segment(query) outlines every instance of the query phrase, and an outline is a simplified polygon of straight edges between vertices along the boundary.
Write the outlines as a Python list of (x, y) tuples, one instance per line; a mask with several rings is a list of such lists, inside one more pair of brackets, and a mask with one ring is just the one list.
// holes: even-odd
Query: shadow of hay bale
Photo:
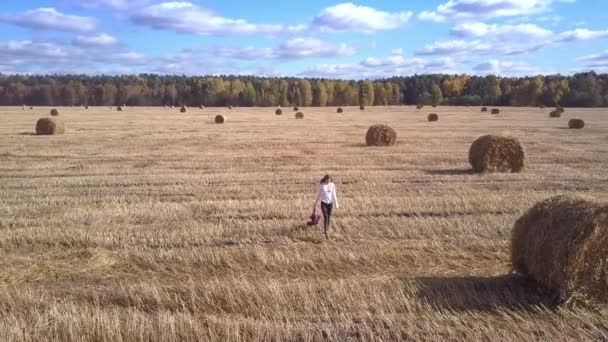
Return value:
[(415, 278), (411, 280), (416, 287), (419, 297), (436, 309), (441, 310), (466, 311), (478, 311), (491, 312), (507, 310), (526, 311), (540, 311), (544, 309), (555, 309), (558, 303), (554, 295), (544, 290), (535, 282), (516, 275), (506, 275), (497, 277), (431, 277)]
[(425, 170), (424, 172), (430, 175), (454, 175), (452, 176), (459, 175), (477, 175), (477, 173), (475, 173), (473, 169), (444, 169), (442, 170)]

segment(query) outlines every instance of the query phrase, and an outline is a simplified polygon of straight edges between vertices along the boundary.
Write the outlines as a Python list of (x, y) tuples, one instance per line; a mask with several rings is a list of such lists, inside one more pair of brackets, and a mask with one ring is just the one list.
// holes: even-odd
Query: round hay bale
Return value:
[(122, 106), (118, 106), (117, 109), (117, 111), (122, 112), (124, 110)]
[(199, 108), (200, 109), (204, 109), (205, 108), (204, 105), (200, 105)]
[(32, 106), (30, 106), (29, 109), (32, 110), (35, 108)]
[(554, 111), (551, 111), (549, 115), (551, 119), (552, 118), (560, 118), (562, 114), (561, 112), (557, 110), (552, 110)]
[(338, 109), (337, 107), (337, 113), (343, 113), (343, 108), (339, 107)]
[(304, 119), (304, 114), (302, 112), (298, 112), (295, 114), (295, 118), (298, 119)]
[(397, 135), (395, 131), (390, 127), (386, 125), (372, 125), (368, 130), (366, 136), (366, 142), (368, 146), (390, 146), (395, 144), (397, 139)]
[(482, 107), (481, 110), (481, 112), (487, 112), (488, 110), (488, 108), (486, 107)]
[(53, 116), (59, 116), (60, 112), (55, 108), (54, 108), (50, 110), (50, 115)]
[(547, 289), (553, 291), (562, 302), (586, 302), (591, 301), (608, 302), (608, 275), (606, 271), (608, 266), (608, 205), (574, 196), (560, 195), (538, 203), (516, 221), (512, 232), (511, 245), (511, 259), (514, 270), (534, 280)]
[(37, 121), (36, 127), (36, 135), (55, 135), (64, 134), (65, 130), (64, 122), (58, 118), (42, 118)]
[(565, 111), (566, 110), (562, 107), (557, 107), (556, 110), (557, 111), (561, 113), (564, 113)]
[(187, 108), (184, 106), (183, 105), (180, 109), (180, 113), (185, 113), (187, 112)]
[(278, 108), (275, 110), (275, 115), (282, 115), (283, 113), (282, 109)]
[(474, 171), (478, 173), (489, 172), (511, 172), (515, 173), (519, 172), (523, 169), (524, 165), (525, 154), (524, 149), (518, 140), (514, 138), (492, 135), (486, 135), (477, 139), (471, 146), (469, 153), (469, 161)]
[(420, 110), (424, 108), (424, 105), (420, 104), (419, 104), (415, 107), (419, 110)]
[(232, 109), (234, 108), (230, 105), (226, 108), (231, 109)]
[(581, 119), (570, 119), (568, 125), (570, 129), (583, 129), (585, 126), (585, 122)]
[(439, 118), (438, 114), (434, 113), (432, 113), (428, 115), (428, 118), (427, 116), (429, 122), (434, 122), (439, 120)]
[(295, 112), (299, 111), (299, 108), (296, 106), (294, 106), (293, 109)]
[(491, 114), (498, 115), (496, 114), (500, 114), (500, 109), (496, 108), (493, 108), (491, 112)]
[(434, 104), (433, 103), (432, 108), (436, 108), (438, 106)]
[(83, 107), (88, 110), (89, 108), (88, 104), (87, 106)]
[(216, 124), (223, 124), (225, 121), (225, 117), (221, 115), (216, 115), (214, 120)]
[(364, 105), (360, 105), (360, 110), (363, 110), (361, 111), (365, 110), (365, 106)]

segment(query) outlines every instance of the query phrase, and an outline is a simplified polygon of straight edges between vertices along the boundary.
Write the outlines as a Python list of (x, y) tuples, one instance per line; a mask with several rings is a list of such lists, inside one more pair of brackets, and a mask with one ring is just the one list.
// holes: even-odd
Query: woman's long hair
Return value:
[(326, 175), (321, 179), (320, 184), (328, 183), (332, 181), (332, 179), (330, 175)]

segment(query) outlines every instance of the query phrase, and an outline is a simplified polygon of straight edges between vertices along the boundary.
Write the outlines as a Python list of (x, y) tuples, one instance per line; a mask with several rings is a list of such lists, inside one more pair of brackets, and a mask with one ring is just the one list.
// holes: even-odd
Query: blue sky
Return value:
[(265, 76), (296, 76), (363, 79), (427, 73), (443, 73), (494, 74), (514, 76), (554, 73), (570, 74), (583, 71), (608, 72), (608, 0), (468, 0), (392, 1), (386, 0), (346, 2), (325, 0), (291, 1), (259, 0), (255, 1), (215, 0), (166, 1), (158, 0), (4, 0), (0, 10), (0, 73), (58, 73), (119, 74), (150, 73), (195, 75), (218, 74), (249, 74)]

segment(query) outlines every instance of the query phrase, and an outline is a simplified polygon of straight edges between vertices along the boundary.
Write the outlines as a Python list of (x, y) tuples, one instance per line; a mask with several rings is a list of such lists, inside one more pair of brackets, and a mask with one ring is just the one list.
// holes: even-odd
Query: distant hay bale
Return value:
[(361, 111), (365, 110), (365, 106), (364, 105), (360, 105), (360, 110), (363, 110)]
[(514, 270), (534, 280), (547, 289), (552, 290), (562, 302), (587, 302), (591, 301), (608, 302), (608, 205), (579, 197), (562, 195), (538, 203), (516, 221), (512, 232), (511, 247), (511, 259)]
[(562, 107), (557, 107), (556, 110), (557, 111), (561, 113), (564, 113), (565, 111), (566, 110)]
[(433, 103), (432, 108), (436, 108), (438, 106), (434, 104)]
[(187, 108), (184, 106), (183, 105), (180, 109), (180, 113), (185, 113), (187, 112)]
[(469, 153), (469, 161), (474, 171), (478, 173), (489, 172), (511, 172), (516, 173), (521, 171), (524, 166), (525, 153), (523, 148), (519, 141), (514, 138), (492, 135), (486, 135), (477, 139), (471, 146)]
[(560, 118), (562, 113), (561, 112), (557, 110), (552, 110), (554, 111), (551, 111), (549, 115), (551, 119), (552, 118)]
[(581, 119), (571, 119), (568, 124), (569, 128), (572, 129), (583, 129), (585, 126), (585, 122)]
[(230, 105), (226, 108), (231, 109), (232, 109), (234, 108)]
[(368, 130), (366, 136), (366, 142), (368, 146), (390, 146), (395, 144), (397, 139), (397, 135), (395, 131), (390, 127), (386, 125), (372, 125)]
[(60, 112), (55, 108), (54, 108), (50, 110), (50, 115), (53, 116), (59, 116)]
[(298, 112), (295, 114), (295, 118), (298, 119), (304, 119), (304, 114), (302, 112)]
[(343, 109), (344, 108), (341, 107), (337, 108), (337, 113), (343, 113)]
[(419, 104), (415, 107), (419, 110), (420, 110), (424, 108), (424, 105), (420, 104)]
[(544, 105), (540, 105), (539, 107), (540, 109), (544, 109), (547, 107)]
[(439, 118), (438, 114), (434, 113), (432, 113), (428, 115), (428, 118), (427, 116), (429, 122), (434, 122), (439, 120)]
[(89, 106), (87, 104), (84, 108), (88, 110), (89, 108)]
[(117, 111), (121, 112), (125, 109), (121, 106), (118, 106), (117, 109)]
[(299, 111), (299, 108), (296, 106), (294, 106), (293, 109), (295, 112)]
[(36, 128), (36, 135), (55, 135), (64, 134), (65, 130), (64, 122), (58, 118), (42, 118), (37, 121)]
[(491, 114), (498, 115), (496, 114), (500, 114), (500, 109), (496, 108), (493, 108), (491, 112)]
[(282, 115), (283, 113), (282, 109), (278, 108), (275, 110), (275, 115)]
[(204, 109), (205, 108), (204, 105), (200, 105), (199, 108), (200, 109)]
[(221, 115), (216, 115), (214, 120), (216, 124), (223, 124), (225, 121), (225, 117)]
[(32, 110), (35, 108), (32, 106), (30, 106), (29, 109)]
[(488, 108), (486, 107), (482, 107), (481, 110), (481, 112), (487, 112), (488, 110)]

